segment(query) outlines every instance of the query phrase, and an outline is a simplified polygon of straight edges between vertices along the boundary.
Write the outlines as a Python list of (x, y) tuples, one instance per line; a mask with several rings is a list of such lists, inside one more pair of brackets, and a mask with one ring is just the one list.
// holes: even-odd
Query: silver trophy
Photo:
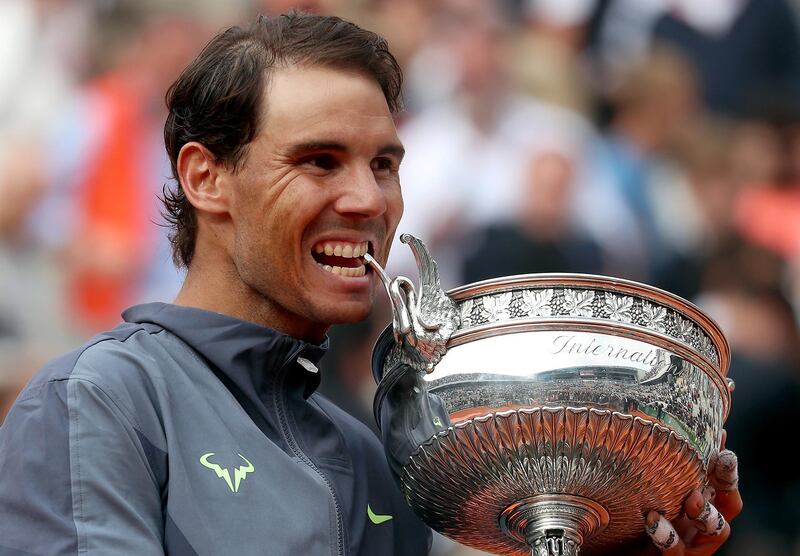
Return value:
[(379, 384), (373, 406), (388, 458), (409, 504), (429, 526), (461, 543), (496, 554), (535, 556), (615, 553), (641, 536), (646, 514), (653, 509), (671, 520), (679, 516), (688, 493), (705, 483), (708, 466), (717, 454), (734, 384), (726, 376), (730, 358), (729, 346), (718, 326), (694, 305), (662, 290), (626, 280), (588, 275), (547, 274), (506, 277), (460, 287), (445, 293), (440, 286), (437, 266), (421, 241), (405, 233), (400, 239), (412, 247), (421, 276), (418, 288), (406, 277), (389, 278), (371, 256), (364, 257), (385, 284), (393, 308), (393, 323), (379, 338), (373, 353), (373, 372)]

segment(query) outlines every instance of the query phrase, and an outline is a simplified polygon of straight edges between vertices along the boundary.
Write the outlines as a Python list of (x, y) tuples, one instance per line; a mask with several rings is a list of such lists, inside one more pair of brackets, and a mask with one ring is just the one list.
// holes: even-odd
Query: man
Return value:
[(384, 263), (402, 210), (398, 170), (403, 153), (392, 118), (399, 107), (400, 71), (381, 38), (337, 18), (291, 15), (259, 21), (247, 30), (232, 28), (215, 38), (169, 90), (165, 141), (180, 188), (166, 196), (177, 260), (189, 270), (175, 304), (137, 305), (124, 313), (125, 323), (45, 367), (21, 394), (0, 433), (0, 555), (55, 554), (302, 554), (421, 555), (430, 549), (430, 533), (410, 511), (395, 486), (378, 441), (367, 429), (313, 391), (320, 382), (316, 364), (328, 345), (324, 336), (331, 323), (361, 320), (370, 312), (377, 282), (360, 257), (367, 252)]

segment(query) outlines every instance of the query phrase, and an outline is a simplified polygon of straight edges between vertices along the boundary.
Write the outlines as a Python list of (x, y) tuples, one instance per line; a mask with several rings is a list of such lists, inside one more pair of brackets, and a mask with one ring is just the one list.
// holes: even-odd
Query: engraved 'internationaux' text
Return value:
[(612, 359), (629, 361), (646, 366), (652, 366), (658, 361), (657, 350), (653, 349), (646, 351), (634, 350), (608, 343), (597, 342), (595, 338), (591, 338), (588, 342), (578, 342), (575, 335), (560, 335), (553, 339), (553, 354), (580, 354), (607, 357)]

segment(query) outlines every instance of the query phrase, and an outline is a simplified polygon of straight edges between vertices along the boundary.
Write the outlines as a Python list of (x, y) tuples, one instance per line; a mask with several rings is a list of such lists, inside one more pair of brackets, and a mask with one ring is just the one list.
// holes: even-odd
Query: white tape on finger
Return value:
[(663, 550), (667, 550), (678, 544), (679, 540), (677, 533), (669, 521), (662, 516), (660, 516), (659, 520), (646, 528), (646, 531), (656, 546)]
[(723, 450), (719, 455), (714, 469), (714, 473), (718, 489), (724, 491), (735, 490), (738, 486), (738, 460), (736, 455), (730, 450)]
[(702, 512), (695, 520), (699, 530), (706, 535), (719, 535), (725, 527), (726, 522), (724, 518), (721, 514), (710, 502), (706, 501)]

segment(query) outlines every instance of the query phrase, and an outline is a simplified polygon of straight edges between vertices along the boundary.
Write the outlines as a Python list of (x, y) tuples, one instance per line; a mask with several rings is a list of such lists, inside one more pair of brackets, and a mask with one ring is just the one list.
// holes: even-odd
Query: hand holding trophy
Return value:
[[(694, 305), (672, 294), (642, 284), (601, 276), (548, 274), (507, 277), (464, 286), (445, 293), (441, 290), (436, 264), (421, 241), (405, 233), (401, 239), (412, 247), (420, 270), (421, 284), (418, 290), (406, 277), (390, 279), (372, 258), (364, 257), (385, 284), (393, 308), (393, 323), (379, 339), (373, 353), (373, 370), (378, 386), (374, 408), (388, 458), (410, 505), (430, 527), (468, 546), (498, 554), (548, 556), (626, 553), (647, 533), (665, 554), (711, 554), (730, 532), (725, 518), (731, 519), (742, 506), (735, 488), (735, 455), (720, 450), (733, 384), (726, 376), (730, 358), (729, 347), (719, 327)], [(718, 501), (711, 501), (710, 486), (716, 489)], [(669, 523), (686, 514), (682, 522)]]

